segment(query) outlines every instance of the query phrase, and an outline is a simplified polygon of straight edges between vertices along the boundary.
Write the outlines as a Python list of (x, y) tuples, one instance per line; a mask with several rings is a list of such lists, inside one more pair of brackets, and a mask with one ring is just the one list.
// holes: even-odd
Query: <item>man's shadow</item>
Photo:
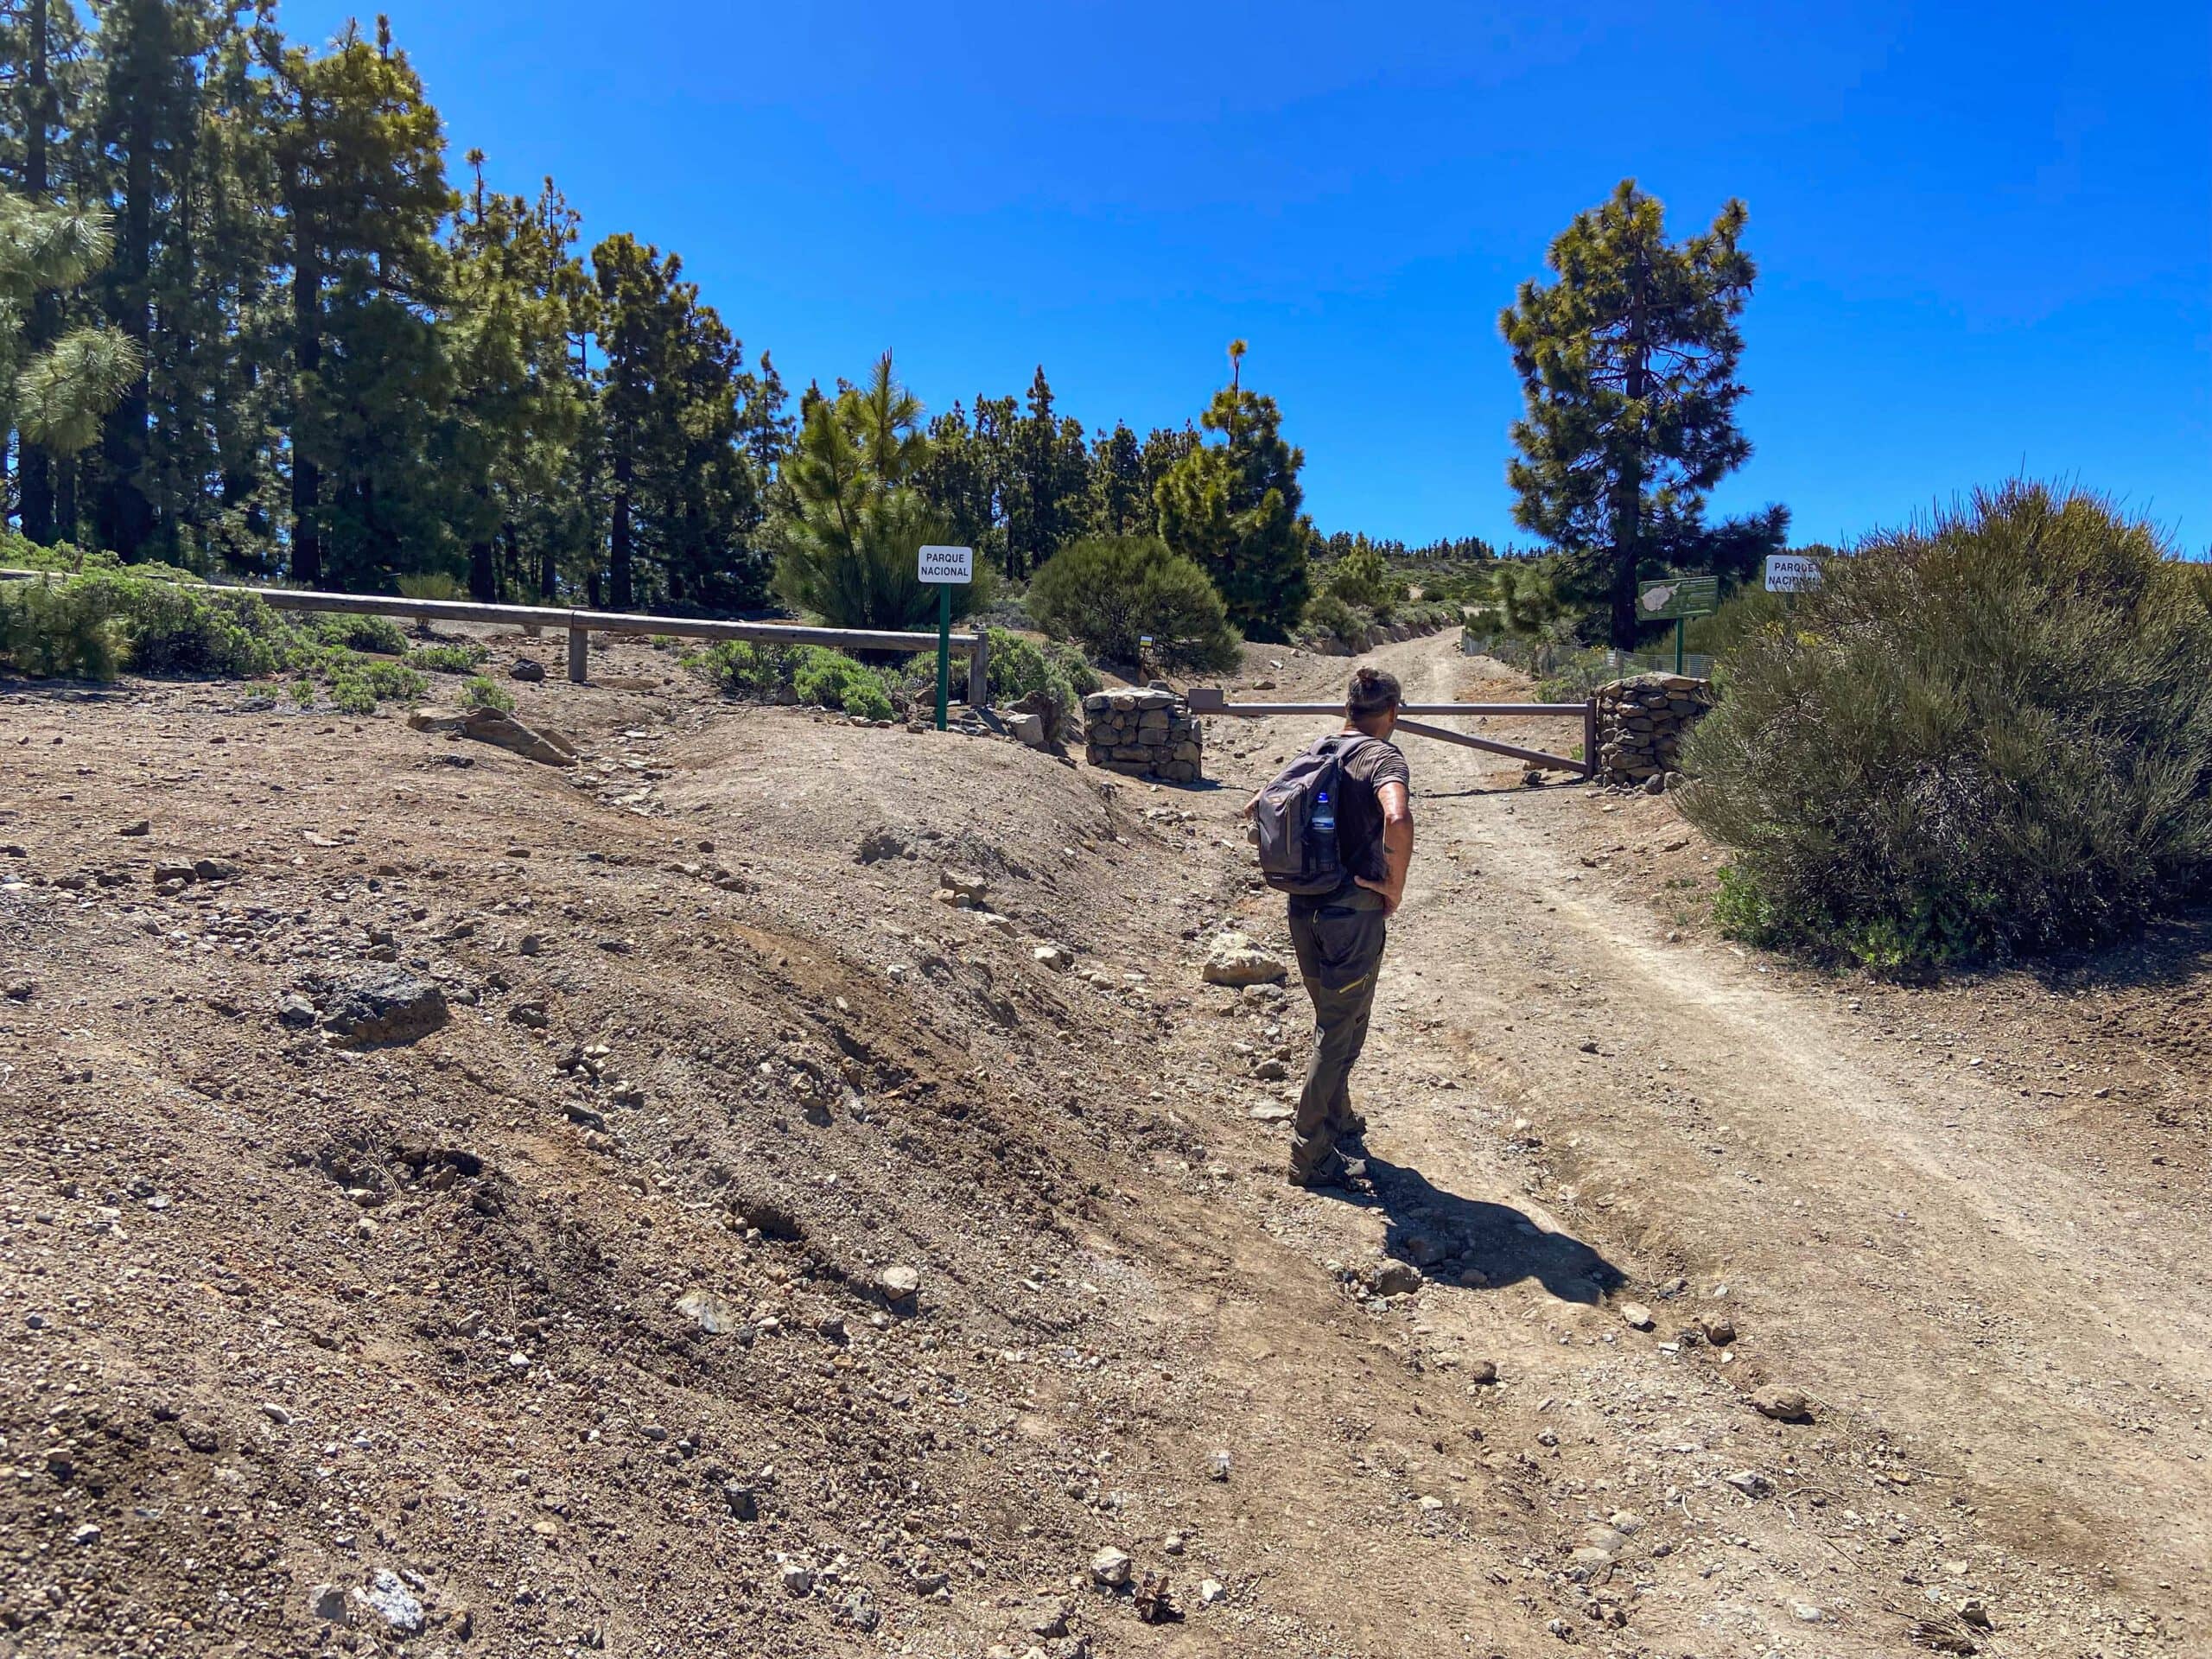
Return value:
[(1468, 1269), (1481, 1278), (1471, 1288), (1496, 1288), (1533, 1277), (1557, 1299), (1594, 1306), (1624, 1282), (1624, 1274), (1592, 1248), (1566, 1234), (1548, 1231), (1524, 1213), (1511, 1206), (1465, 1198), (1437, 1188), (1417, 1171), (1370, 1154), (1365, 1164), (1376, 1205), (1386, 1216), (1385, 1250), (1421, 1268), (1434, 1282), (1453, 1286)]

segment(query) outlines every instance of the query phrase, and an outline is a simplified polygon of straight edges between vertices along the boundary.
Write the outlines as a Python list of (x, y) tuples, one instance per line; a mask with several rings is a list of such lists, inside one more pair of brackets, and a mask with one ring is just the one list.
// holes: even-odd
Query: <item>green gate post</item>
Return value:
[(941, 584), (938, 588), (940, 598), (939, 607), (936, 714), (936, 727), (940, 732), (948, 728), (950, 658), (950, 588)]
[(1685, 620), (1677, 615), (1675, 629), (1675, 672), (1677, 677), (1683, 677), (1685, 662), (1684, 650), (1685, 632)]

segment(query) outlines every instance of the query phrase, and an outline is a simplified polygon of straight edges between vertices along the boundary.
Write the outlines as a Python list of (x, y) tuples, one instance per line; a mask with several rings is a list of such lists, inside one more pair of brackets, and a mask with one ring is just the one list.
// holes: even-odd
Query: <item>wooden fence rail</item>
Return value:
[[(938, 637), (932, 632), (824, 628), (788, 624), (664, 617), (648, 614), (417, 599), (397, 596), (208, 584), (210, 591), (253, 594), (276, 609), (515, 626), (534, 632), (541, 628), (566, 629), (568, 635), (568, 677), (576, 684), (588, 682), (589, 634), (598, 632), (817, 645), (836, 649), (918, 652), (935, 651)], [(988, 636), (980, 631), (951, 634), (950, 647), (968, 658), (968, 702), (974, 709), (988, 702)], [(66, 573), (0, 569), (0, 579), (26, 579)]]

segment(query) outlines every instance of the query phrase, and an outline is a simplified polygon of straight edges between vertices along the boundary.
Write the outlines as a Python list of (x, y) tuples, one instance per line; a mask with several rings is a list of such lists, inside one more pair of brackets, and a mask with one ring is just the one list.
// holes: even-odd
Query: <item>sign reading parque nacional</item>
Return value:
[(919, 547), (918, 579), (925, 584), (964, 584), (973, 581), (973, 550), (969, 547), (931, 544)]
[(1790, 555), (1769, 555), (1764, 563), (1764, 588), (1771, 592), (1797, 592), (1819, 588), (1822, 580), (1820, 561), (1815, 557)]

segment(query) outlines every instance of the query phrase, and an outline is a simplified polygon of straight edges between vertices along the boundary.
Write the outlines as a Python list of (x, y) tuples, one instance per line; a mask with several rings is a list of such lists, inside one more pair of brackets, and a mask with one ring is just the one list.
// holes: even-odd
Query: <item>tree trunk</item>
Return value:
[(58, 541), (76, 542), (80, 524), (79, 500), (80, 457), (72, 454), (53, 457), (54, 485), (54, 535)]
[[(1641, 556), (1641, 494), (1644, 472), (1642, 445), (1645, 423), (1641, 414), (1632, 422), (1627, 452), (1622, 457), (1616, 480), (1613, 514), (1614, 560), (1610, 596), (1610, 639), (1615, 649), (1634, 651), (1637, 634), (1637, 571)], [(1640, 404), (1648, 395), (1649, 349), (1647, 339), (1643, 270), (1639, 264), (1632, 278), (1624, 391), (1629, 401)]]
[(149, 446), (150, 388), (148, 346), (150, 337), (149, 279), (151, 262), (154, 135), (150, 104), (143, 97), (135, 101), (127, 125), (124, 225), (111, 291), (116, 322), (139, 349), (141, 366), (130, 388), (103, 423), (102, 452), (105, 466), (94, 515), (99, 543), (129, 563), (141, 559), (151, 532), (153, 512), (143, 483)]
[(294, 580), (312, 588), (322, 581), (322, 543), (319, 524), (320, 467), (313, 453), (315, 441), (300, 405), (308, 384), (319, 374), (321, 353), (320, 328), (320, 270), (312, 229), (296, 206), (294, 217), (295, 250), (294, 305), (296, 391), (293, 414), (291, 491), (292, 541), (290, 574)]
[(609, 549), (613, 605), (618, 609), (627, 609), (633, 604), (632, 495), (634, 464), (626, 448), (619, 448), (613, 461), (613, 488)]
[[(51, 92), (48, 73), (48, 0), (33, 0), (30, 15), (31, 40), (29, 71), (29, 118), (26, 137), (24, 188), (31, 201), (41, 207), (50, 204), (48, 169), (48, 130), (51, 118)], [(21, 442), (18, 463), (19, 508), (22, 533), (34, 542), (44, 545), (55, 541), (53, 458), (38, 445)], [(59, 298), (43, 289), (34, 297), (30, 323), (25, 337), (26, 355), (34, 355), (59, 333)]]

